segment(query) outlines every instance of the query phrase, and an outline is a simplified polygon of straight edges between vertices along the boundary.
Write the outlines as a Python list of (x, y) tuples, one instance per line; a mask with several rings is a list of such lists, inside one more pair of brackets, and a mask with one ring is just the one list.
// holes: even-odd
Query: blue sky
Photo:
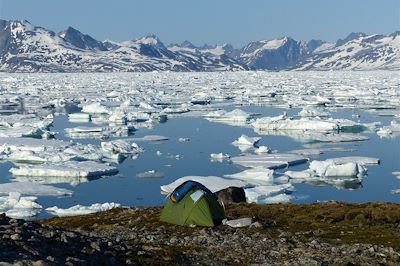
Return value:
[(164, 43), (179, 43), (185, 40), (191, 40), (195, 45), (223, 43), (227, 42), (239, 47), (251, 41), (263, 39), (269, 39), (284, 36), (307, 40), (312, 38), (333, 41), (345, 37), (348, 33), (361, 31), (372, 34), (377, 33), (388, 34), (400, 29), (400, 0), (337, 0), (333, 1), (321, 0), (281, 0), (277, 1), (257, 0), (148, 0), (115, 0), (111, 1), (101, 0), (0, 0), (0, 19), (27, 19), (32, 23), (58, 32), (70, 26), (74, 27), (100, 40), (109, 39), (119, 41), (137, 38), (150, 33), (157, 34)]

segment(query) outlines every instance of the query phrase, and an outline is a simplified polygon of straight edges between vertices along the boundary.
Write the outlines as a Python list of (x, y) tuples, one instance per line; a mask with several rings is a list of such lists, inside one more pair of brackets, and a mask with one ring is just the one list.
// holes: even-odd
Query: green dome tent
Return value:
[(220, 224), (225, 217), (225, 211), (217, 200), (216, 196), (204, 186), (202, 184), (192, 181), (187, 181), (176, 188), (171, 194), (166, 205), (161, 214), (160, 220), (166, 222), (179, 225), (192, 225), (207, 226), (211, 227)]

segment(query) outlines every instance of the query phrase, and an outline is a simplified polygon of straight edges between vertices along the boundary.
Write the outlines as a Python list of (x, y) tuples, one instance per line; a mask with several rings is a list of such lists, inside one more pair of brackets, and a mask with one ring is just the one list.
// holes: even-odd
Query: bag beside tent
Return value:
[(218, 201), (215, 195), (200, 183), (192, 181), (186, 181), (186, 182), (177, 187), (168, 199), (167, 203), (162, 212), (160, 218), (161, 221), (179, 225), (191, 225), (193, 224), (201, 226), (207, 226), (211, 227), (220, 224), (225, 217), (225, 213), (224, 210)]

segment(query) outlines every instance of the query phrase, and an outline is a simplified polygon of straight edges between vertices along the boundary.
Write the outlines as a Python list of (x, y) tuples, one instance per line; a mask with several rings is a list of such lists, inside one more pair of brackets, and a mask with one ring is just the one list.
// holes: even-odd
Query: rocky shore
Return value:
[(252, 217), (254, 222), (250, 227), (240, 228), (233, 228), (223, 225), (212, 228), (174, 226), (159, 222), (160, 207), (148, 208), (121, 208), (91, 215), (49, 219), (41, 221), (28, 221), (12, 219), (0, 214), (0, 265), (16, 264), (21, 265), (122, 265), (126, 264), (139, 265), (186, 265), (193, 264), (216, 265), (246, 265), (253, 264), (288, 265), (400, 265), (400, 205), (387, 203), (350, 204), (333, 202), (305, 205), (283, 204), (272, 205), (234, 204), (226, 206), (227, 218)]

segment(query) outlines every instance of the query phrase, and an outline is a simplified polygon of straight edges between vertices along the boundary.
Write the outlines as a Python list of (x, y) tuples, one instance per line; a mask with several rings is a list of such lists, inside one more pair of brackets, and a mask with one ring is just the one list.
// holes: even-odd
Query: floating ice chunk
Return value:
[(261, 138), (259, 137), (249, 137), (245, 135), (241, 135), (238, 139), (231, 143), (234, 145), (239, 147), (242, 146), (248, 146), (253, 147), (256, 143), (260, 141)]
[(379, 164), (380, 162), (379, 158), (370, 157), (356, 156), (346, 156), (348, 157), (344, 157), (332, 158), (325, 160), (327, 161), (334, 162), (339, 164), (343, 163), (352, 162), (359, 164), (366, 165), (372, 165)]
[(116, 174), (119, 171), (115, 167), (105, 164), (99, 163), (92, 161), (71, 161), (65, 162), (52, 164), (32, 165), (22, 165), (18, 168), (11, 168), (10, 171), (13, 175), (18, 176), (29, 176), (68, 177), (90, 177), (108, 175)]
[(70, 216), (81, 215), (85, 215), (109, 210), (114, 208), (118, 208), (122, 206), (121, 205), (117, 203), (112, 202), (110, 203), (102, 203), (104, 204), (96, 203), (89, 206), (76, 205), (72, 207), (65, 209), (59, 208), (55, 206), (53, 207), (46, 208), (46, 211), (60, 217)]
[(287, 203), (291, 202), (293, 200), (293, 196), (288, 194), (286, 194), (282, 193), (284, 194), (280, 194), (273, 196), (267, 197), (260, 199), (259, 199), (254, 203), (263, 204), (272, 204)]
[(254, 152), (258, 154), (269, 153), (272, 151), (266, 146), (259, 146)]
[(5, 212), (6, 215), (12, 218), (27, 218), (32, 217), (38, 214), (43, 207), (36, 202), (37, 198), (35, 197), (21, 197), (21, 194), (17, 192), (10, 192), (8, 196), (0, 197), (0, 213)]
[(190, 138), (184, 138), (182, 137), (177, 140), (180, 142), (185, 142), (190, 141)]
[(316, 176), (315, 172), (309, 169), (301, 171), (286, 171), (284, 174), (291, 178), (296, 179), (308, 179), (312, 178)]
[(297, 130), (306, 131), (329, 132), (342, 131), (349, 132), (358, 133), (372, 127), (376, 127), (376, 123), (368, 124), (362, 124), (346, 119), (335, 119), (331, 118), (327, 119), (322, 119), (318, 117), (311, 117), (296, 119), (292, 118), (288, 118), (285, 116), (278, 116), (276, 117), (265, 117), (257, 119), (251, 125), (257, 130), (263, 131), (274, 130)]
[(238, 109), (234, 109), (233, 111), (228, 112), (224, 110), (220, 110), (211, 112), (205, 115), (205, 117), (210, 118), (210, 120), (214, 121), (225, 122), (241, 122), (245, 123), (255, 116), (255, 114), (250, 114), (242, 110)]
[(162, 178), (164, 177), (164, 173), (163, 172), (159, 172), (155, 170), (151, 170), (144, 172), (140, 173), (139, 172), (136, 176), (140, 178)]
[(164, 109), (163, 108), (163, 113), (170, 114), (178, 114), (185, 113), (190, 111), (189, 109), (185, 107), (177, 108), (172, 108), (168, 107)]
[(58, 188), (53, 186), (37, 184), (38, 183), (26, 182), (10, 182), (12, 183), (8, 183), (0, 184), (0, 195), (9, 194), (7, 193), (13, 192), (17, 192), (23, 195), (38, 196), (60, 196), (71, 195), (74, 193), (71, 191), (66, 189)]
[(117, 139), (119, 140), (115, 140), (106, 142), (101, 142), (101, 146), (104, 151), (107, 152), (113, 153), (130, 154), (135, 154), (143, 152), (144, 150), (135, 143), (128, 139)]
[(400, 179), (400, 171), (398, 172), (392, 172), (392, 173), (396, 178)]
[(329, 117), (330, 115), (331, 114), (323, 109), (311, 108), (308, 107), (301, 110), (298, 114), (299, 116), (304, 117)]
[(72, 138), (99, 138), (109, 136), (117, 136), (121, 137), (124, 136), (128, 136), (130, 131), (134, 130), (134, 128), (132, 128), (125, 126), (114, 126), (110, 127), (81, 127), (69, 128), (65, 128), (65, 130), (68, 136)]
[(313, 118), (303, 118), (295, 120), (290, 118), (286, 118), (286, 116), (277, 116), (275, 117), (265, 117), (257, 119), (252, 124), (253, 127), (258, 130), (294, 130), (317, 131), (335, 131), (339, 130), (338, 124), (334, 121), (330, 121)]
[(366, 168), (360, 164), (353, 162), (343, 162), (328, 160), (326, 161), (312, 161), (309, 166), (310, 170), (314, 171), (318, 176), (325, 177), (335, 177), (339, 176), (358, 177), (363, 177), (366, 172)]
[(228, 179), (215, 176), (184, 176), (167, 185), (164, 185), (160, 187), (162, 192), (167, 193), (171, 193), (178, 186), (186, 181), (190, 180), (198, 182), (202, 184), (212, 191), (213, 192), (215, 192), (231, 186), (242, 187), (248, 187), (249, 183), (240, 180)]
[(68, 115), (68, 117), (69, 121), (74, 122), (89, 122), (91, 118), (90, 114), (84, 113), (72, 113)]
[(109, 122), (115, 124), (125, 125), (127, 122), (127, 116), (124, 112), (118, 111), (120, 112), (112, 112), (112, 113), (109, 117)]
[(267, 198), (271, 197), (276, 196), (283, 193), (295, 191), (293, 185), (289, 184), (281, 184), (279, 185), (272, 185), (258, 186), (251, 188), (246, 188), (245, 191), (247, 202), (254, 202), (256, 203), (261, 202), (265, 202)]
[(234, 163), (246, 167), (252, 168), (260, 166), (271, 169), (282, 168), (301, 163), (307, 162), (308, 159), (302, 156), (293, 154), (282, 154), (277, 153), (275, 154), (251, 155), (232, 157), (231, 160)]
[(162, 141), (168, 140), (168, 137), (157, 135), (145, 135), (147, 136), (139, 137), (131, 138), (132, 140), (137, 141), (147, 141), (151, 142)]
[(255, 180), (268, 182), (272, 182), (274, 178), (274, 170), (273, 170), (260, 166), (261, 167), (257, 167), (245, 170), (241, 172), (233, 174), (228, 174), (224, 175), (224, 177), (238, 179), (249, 181), (251, 180)]
[(399, 123), (395, 121), (391, 121), (391, 124), (383, 127), (378, 130), (377, 133), (380, 137), (395, 137), (400, 136), (400, 123)]
[(211, 153), (210, 156), (212, 160), (218, 161), (229, 160), (230, 156), (229, 154), (219, 153)]
[(47, 177), (27, 176), (14, 176), (12, 181), (23, 182), (30, 182), (44, 184), (54, 184), (67, 183), (73, 186), (76, 186), (82, 183), (85, 183), (91, 181), (86, 177), (50, 177), (52, 178)]
[(93, 102), (95, 103), (85, 104), (82, 108), (82, 112), (86, 113), (95, 114), (107, 114), (111, 113), (111, 110), (107, 107), (98, 102)]

